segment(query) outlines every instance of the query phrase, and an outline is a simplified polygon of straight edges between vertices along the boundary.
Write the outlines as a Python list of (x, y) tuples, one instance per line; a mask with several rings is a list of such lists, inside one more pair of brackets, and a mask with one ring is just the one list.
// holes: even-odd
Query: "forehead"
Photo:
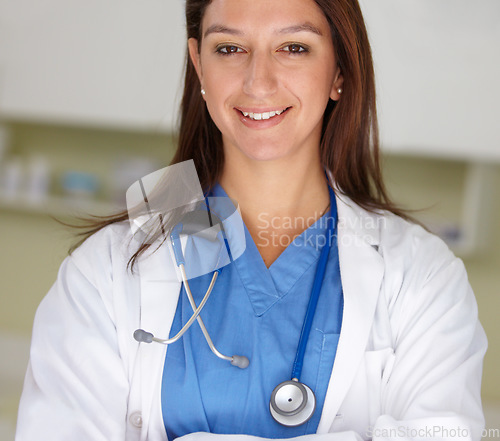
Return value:
[(307, 28), (316, 29), (323, 35), (329, 35), (329, 25), (322, 11), (314, 0), (212, 0), (205, 12), (202, 24), (202, 36), (208, 29), (221, 28), (229, 28), (244, 34), (263, 32), (279, 32), (288, 28), (296, 30), (298, 25)]

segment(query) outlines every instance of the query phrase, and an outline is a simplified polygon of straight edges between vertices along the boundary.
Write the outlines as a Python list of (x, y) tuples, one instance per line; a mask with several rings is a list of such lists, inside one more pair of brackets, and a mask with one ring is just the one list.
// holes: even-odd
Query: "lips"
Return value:
[(268, 110), (260, 112), (253, 111), (240, 109), (236, 109), (244, 116), (254, 121), (268, 120), (280, 115), (285, 112), (290, 108), (288, 107), (274, 110)]

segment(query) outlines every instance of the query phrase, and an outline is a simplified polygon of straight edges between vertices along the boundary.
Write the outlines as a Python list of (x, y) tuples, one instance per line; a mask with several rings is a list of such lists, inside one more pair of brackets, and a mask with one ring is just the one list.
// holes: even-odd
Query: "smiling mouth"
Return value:
[(288, 108), (281, 110), (267, 112), (259, 113), (245, 112), (238, 109), (241, 114), (246, 117), (252, 120), (257, 121), (264, 120), (268, 120), (276, 116), (278, 116), (282, 114), (287, 111), (290, 107), (286, 107)]

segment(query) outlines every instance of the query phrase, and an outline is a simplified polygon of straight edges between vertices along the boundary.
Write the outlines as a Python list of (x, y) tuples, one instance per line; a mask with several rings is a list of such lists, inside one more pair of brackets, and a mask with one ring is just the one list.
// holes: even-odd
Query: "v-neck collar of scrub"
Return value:
[[(245, 252), (233, 262), (233, 266), (237, 272), (247, 293), (256, 316), (262, 316), (276, 303), (289, 292), (306, 271), (312, 267), (314, 271), (326, 238), (327, 224), (326, 219), (330, 215), (329, 211), (298, 236), (287, 247), (271, 266), (267, 268), (250, 233), (244, 224), (246, 247)], [(224, 189), (217, 183), (211, 191), (211, 195), (218, 197), (228, 197)], [(289, 270), (293, 266), (293, 271)]]

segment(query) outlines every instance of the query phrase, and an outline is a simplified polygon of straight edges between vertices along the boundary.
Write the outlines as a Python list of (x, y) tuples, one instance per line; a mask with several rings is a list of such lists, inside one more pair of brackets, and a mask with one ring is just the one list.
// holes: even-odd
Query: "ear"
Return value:
[(188, 49), (190, 58), (193, 64), (198, 76), (201, 85), (203, 85), (202, 78), (202, 72), (198, 44), (198, 40), (194, 38), (189, 38), (188, 43)]
[(343, 88), (344, 79), (339, 66), (337, 66), (337, 69), (335, 75), (335, 79), (332, 85), (331, 93), (330, 94), (330, 98), (334, 101), (338, 101), (341, 97), (341, 93), (338, 92), (338, 90)]

